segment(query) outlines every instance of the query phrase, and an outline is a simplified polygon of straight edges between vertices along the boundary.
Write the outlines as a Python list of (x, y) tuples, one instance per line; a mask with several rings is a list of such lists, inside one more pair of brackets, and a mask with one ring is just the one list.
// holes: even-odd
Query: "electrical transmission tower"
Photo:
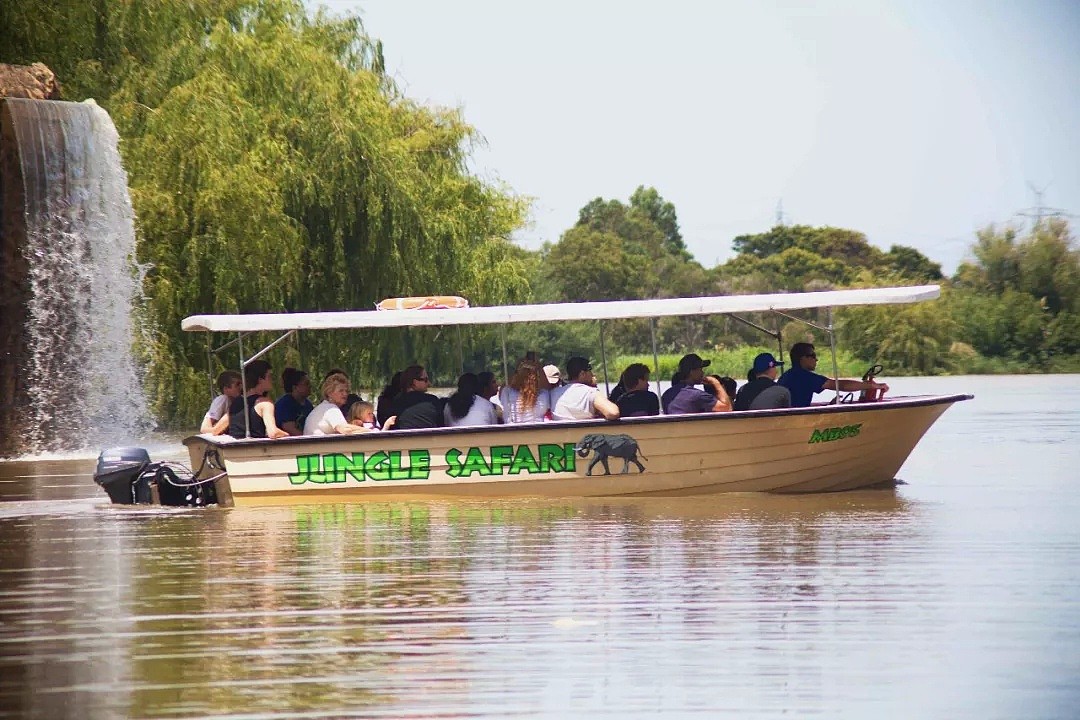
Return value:
[(1044, 205), (1043, 198), (1049, 185), (1039, 188), (1029, 182), (1028, 185), (1034, 197), (1034, 205), (1017, 212), (1016, 215), (1022, 217), (1033, 220), (1034, 227), (1039, 227), (1042, 223), (1044, 219), (1053, 218), (1073, 218), (1078, 216), (1067, 212), (1063, 209), (1051, 207)]
[(783, 210), (783, 202), (781, 197), (778, 201), (776, 209), (775, 224), (776, 226), (783, 227), (786, 225), (785, 220), (786, 216)]

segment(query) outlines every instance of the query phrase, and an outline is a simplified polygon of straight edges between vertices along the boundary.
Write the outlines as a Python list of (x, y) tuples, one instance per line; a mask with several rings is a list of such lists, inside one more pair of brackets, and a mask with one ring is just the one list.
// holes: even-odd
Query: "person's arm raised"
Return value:
[(733, 405), (731, 400), (723, 386), (717, 379), (710, 376), (704, 376), (703, 382), (711, 386), (714, 391), (716, 400), (711, 410), (713, 412), (728, 412), (733, 410)]

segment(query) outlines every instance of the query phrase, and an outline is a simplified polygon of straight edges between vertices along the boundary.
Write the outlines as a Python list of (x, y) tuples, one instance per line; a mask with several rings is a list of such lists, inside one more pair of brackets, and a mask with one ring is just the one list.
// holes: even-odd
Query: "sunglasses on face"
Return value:
[(428, 376), (422, 376), (417, 378), (418, 381), (420, 381), (428, 383), (430, 382), (430, 380)]
[(817, 359), (817, 355), (813, 353), (803, 356), (805, 357), (815, 359)]

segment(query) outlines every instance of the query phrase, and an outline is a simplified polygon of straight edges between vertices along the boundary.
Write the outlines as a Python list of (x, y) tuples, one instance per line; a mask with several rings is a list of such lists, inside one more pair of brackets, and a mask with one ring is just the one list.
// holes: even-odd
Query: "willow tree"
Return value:
[[(35, 28), (32, 11), (15, 13), (27, 54), (39, 49), (70, 74), (69, 93), (95, 92), (117, 122), (139, 231), (138, 260), (146, 267), (148, 389), (160, 417), (190, 423), (205, 403), (207, 370), (235, 364), (235, 355), (207, 364), (204, 338), (180, 332), (181, 318), (196, 313), (272, 312), (368, 308), (384, 296), (459, 293), (482, 305), (522, 300), (529, 290), (520, 257), (506, 238), (523, 221), (525, 203), (504, 189), (486, 184), (468, 172), (465, 161), (479, 137), (455, 109), (427, 108), (404, 97), (384, 72), (381, 45), (366, 35), (358, 18), (310, 14), (299, 0), (241, 0), (170, 2), (147, 0), (96, 0), (82, 3), (43, 3), (53, 26)], [(389, 367), (418, 358), (438, 363), (447, 348), (434, 332), (336, 336), (305, 334), (296, 345), (272, 357), (275, 365), (302, 362), (313, 373), (342, 365), (370, 384)], [(56, 42), (33, 40), (51, 32)]]

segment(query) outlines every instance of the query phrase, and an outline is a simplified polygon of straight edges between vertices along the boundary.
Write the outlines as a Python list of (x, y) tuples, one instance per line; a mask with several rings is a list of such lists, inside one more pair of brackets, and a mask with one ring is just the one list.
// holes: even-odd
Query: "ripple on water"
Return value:
[[(1080, 429), (1066, 418), (1012, 411), (1016, 396), (1005, 393), (1002, 407), (974, 402), (949, 411), (901, 472), (908, 484), (897, 489), (805, 497), (730, 496), (679, 500), (560, 500), (511, 503), (390, 503), (222, 511), (112, 508), (82, 471), (42, 465), (22, 473), (17, 501), (0, 505), (0, 707), (20, 716), (147, 717), (642, 717), (1033, 717), (1071, 717), (1080, 699), (1080, 532), (1071, 466)], [(70, 482), (66, 497), (41, 497), (44, 486)], [(1044, 389), (1049, 398), (1060, 393), (1060, 377)], [(1050, 438), (1035, 457), (1024, 449)]]

